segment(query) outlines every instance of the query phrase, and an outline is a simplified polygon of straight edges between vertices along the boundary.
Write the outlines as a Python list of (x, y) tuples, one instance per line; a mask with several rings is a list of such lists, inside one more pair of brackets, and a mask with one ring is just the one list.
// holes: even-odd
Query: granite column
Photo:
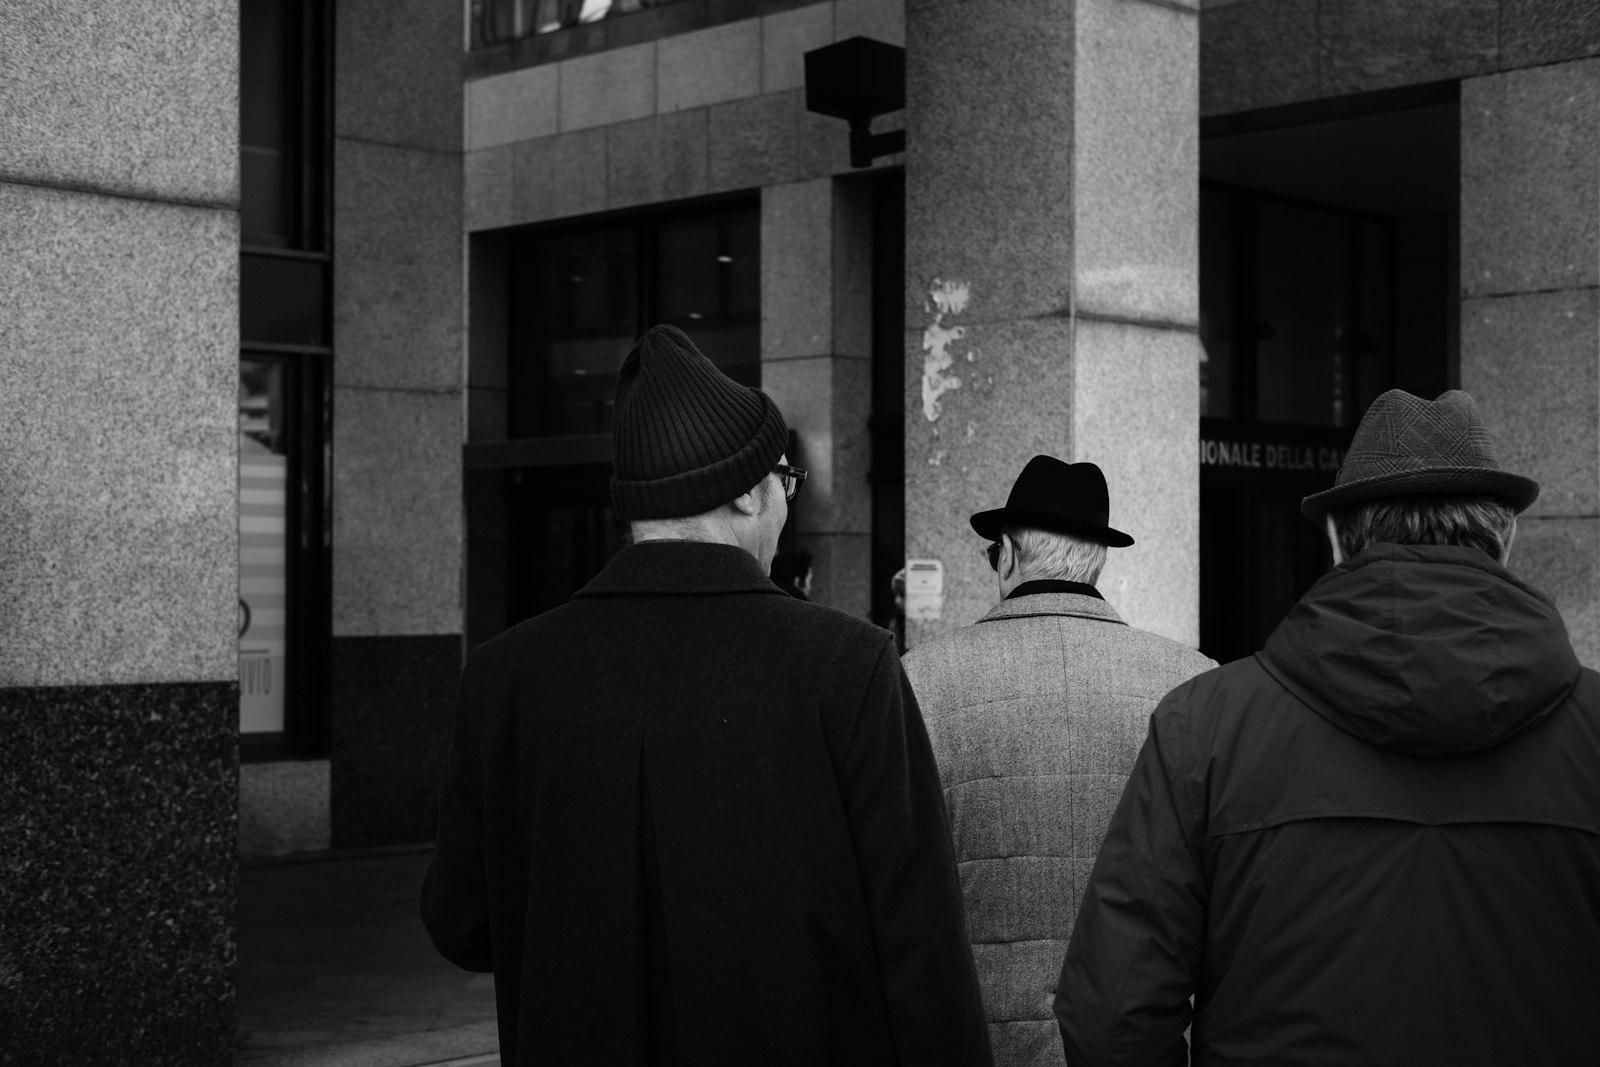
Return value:
[(234, 934), (238, 692), (237, 682), (238, 110), (238, 4), (222, 0), (183, 4), (45, 5), (0, 1), (0, 517), (0, 1019), (0, 1058), (15, 1063), (146, 1063), (210, 1065), (231, 1060), (234, 1026)]
[(1561, 610), (1582, 663), (1600, 667), (1600, 364), (1600, 59), (1585, 59), (1465, 80), (1462, 86), (1461, 385), (1476, 398), (1497, 444), (1501, 465), (1539, 480), (1542, 495), (1521, 518), (1510, 568), (1553, 597)]
[(998, 596), (967, 516), (1002, 504), (1013, 479), (1036, 452), (1101, 465), (1111, 486), (1111, 524), (1134, 535), (1137, 546), (1113, 552), (1100, 585), (1128, 622), (1194, 645), (1198, 638), (1197, 136), (1198, 18), (1195, 5), (1141, 0), (907, 0), (907, 554), (943, 562), (944, 594), (939, 617), (907, 620), (910, 645), (978, 618)]

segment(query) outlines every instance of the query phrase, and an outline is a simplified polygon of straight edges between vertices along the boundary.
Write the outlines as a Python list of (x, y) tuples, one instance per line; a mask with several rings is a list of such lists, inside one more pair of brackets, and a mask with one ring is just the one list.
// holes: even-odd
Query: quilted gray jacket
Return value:
[(977, 622), (914, 648), (903, 659), (929, 731), (948, 807), (968, 923), (997, 1065), (1061, 1064), (1063, 1054), (1052, 1001), (1072, 922), (1100, 843), (1146, 733), (1151, 712), (1169, 690), (1216, 664), (1183, 644), (1127, 626), (1105, 600), (1073, 593), (1040, 593), (1002, 601)]

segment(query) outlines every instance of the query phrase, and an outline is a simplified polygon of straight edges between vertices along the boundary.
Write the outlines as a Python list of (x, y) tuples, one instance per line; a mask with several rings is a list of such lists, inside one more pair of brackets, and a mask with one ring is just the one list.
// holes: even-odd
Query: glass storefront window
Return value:
[(286, 727), (286, 702), (289, 528), (289, 446), (285, 365), (280, 362), (242, 359), (239, 407), (239, 627), (240, 724), (241, 733), (282, 733)]
[(677, 325), (690, 335), (703, 352), (729, 376), (746, 385), (759, 386), (759, 275), (758, 224), (752, 213), (742, 212), (669, 221), (660, 228), (657, 271), (659, 293), (657, 321)]
[(1233, 272), (1228, 268), (1233, 260), (1233, 231), (1235, 222), (1233, 200), (1225, 194), (1202, 188), (1200, 199), (1200, 230), (1201, 271), (1200, 278), (1201, 318), (1200, 412), (1204, 417), (1227, 418), (1233, 415), (1235, 306), (1236, 294)]
[(1258, 206), (1257, 275), (1257, 416), (1261, 421), (1338, 427), (1346, 424), (1351, 416), (1353, 279), (1351, 268), (1351, 221), (1347, 216), (1266, 200)]

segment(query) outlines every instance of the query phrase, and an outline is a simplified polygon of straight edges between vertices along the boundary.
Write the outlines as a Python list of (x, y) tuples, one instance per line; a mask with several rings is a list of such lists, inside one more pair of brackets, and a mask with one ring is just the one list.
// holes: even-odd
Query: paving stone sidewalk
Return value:
[(313, 857), (243, 867), (239, 874), (237, 1067), (488, 1067), (499, 1064), (492, 977), (462, 972), (436, 954), (417, 916), (417, 896), (432, 851), (416, 849)]

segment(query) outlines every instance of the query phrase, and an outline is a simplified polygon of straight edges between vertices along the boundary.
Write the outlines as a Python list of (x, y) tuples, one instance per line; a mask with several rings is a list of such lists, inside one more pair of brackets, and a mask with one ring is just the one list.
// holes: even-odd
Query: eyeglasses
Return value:
[(985, 550), (989, 565), (992, 571), (998, 572), (998, 558), (1002, 545), (999, 541), (989, 544)]
[(808, 473), (806, 469), (796, 467), (784, 464), (778, 464), (773, 468), (773, 472), (779, 475), (785, 492), (786, 501), (792, 501), (796, 495), (801, 484), (806, 480)]

